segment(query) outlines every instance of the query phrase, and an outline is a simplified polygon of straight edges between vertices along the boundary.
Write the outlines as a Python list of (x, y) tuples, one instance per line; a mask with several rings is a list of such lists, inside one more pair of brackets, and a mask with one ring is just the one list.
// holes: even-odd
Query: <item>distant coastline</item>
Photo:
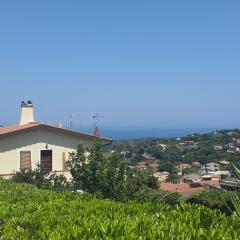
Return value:
[[(101, 127), (100, 130), (101, 136), (106, 136), (111, 138), (114, 140), (128, 140), (132, 139), (149, 138), (169, 138), (186, 136), (187, 135), (197, 133), (208, 133), (212, 131), (219, 130), (215, 128), (178, 128), (174, 129), (162, 128), (155, 128), (127, 127)], [(92, 134), (92, 129), (89, 127), (79, 127), (75, 129), (81, 131), (83, 131)]]

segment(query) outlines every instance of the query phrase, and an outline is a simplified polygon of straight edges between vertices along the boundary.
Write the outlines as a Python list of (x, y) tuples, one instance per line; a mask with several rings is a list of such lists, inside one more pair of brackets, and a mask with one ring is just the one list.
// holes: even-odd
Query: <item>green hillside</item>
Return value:
[(99, 200), (94, 198), (90, 195), (76, 195), (70, 192), (62, 192), (64, 193), (38, 189), (30, 185), (21, 184), (17, 184), (10, 181), (0, 180), (0, 239), (46, 239), (50, 240), (69, 239), (162, 239), (166, 240), (171, 239), (180, 239), (184, 240), (193, 239), (228, 239), (239, 239), (240, 233), (240, 220), (236, 216), (228, 217), (218, 211), (214, 211), (204, 207), (188, 205), (186, 204), (174, 207), (165, 205), (159, 205), (143, 204), (131, 202), (126, 204), (116, 202), (109, 200)]
[(192, 162), (198, 161), (199, 163), (204, 164), (211, 162), (215, 162), (223, 160), (226, 160), (240, 167), (240, 130), (236, 129), (231, 130), (221, 130), (213, 132), (201, 134), (195, 134), (184, 136), (180, 138), (151, 138), (120, 141), (116, 141), (108, 147), (108, 151), (113, 151), (122, 154), (129, 164), (134, 166), (141, 162), (146, 161), (147, 163), (158, 162), (160, 163), (160, 167), (157, 171), (167, 171), (171, 172), (175, 170), (175, 166), (182, 163), (192, 164)]

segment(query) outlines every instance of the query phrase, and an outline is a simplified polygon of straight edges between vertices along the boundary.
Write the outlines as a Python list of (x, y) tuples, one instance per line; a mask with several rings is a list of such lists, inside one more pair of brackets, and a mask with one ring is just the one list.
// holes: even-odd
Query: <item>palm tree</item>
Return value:
[(234, 191), (229, 191), (228, 193), (236, 214), (237, 214), (239, 218), (240, 216), (240, 189), (239, 191), (240, 187), (240, 169), (238, 168), (234, 165), (233, 166), (233, 173), (238, 184), (239, 188)]

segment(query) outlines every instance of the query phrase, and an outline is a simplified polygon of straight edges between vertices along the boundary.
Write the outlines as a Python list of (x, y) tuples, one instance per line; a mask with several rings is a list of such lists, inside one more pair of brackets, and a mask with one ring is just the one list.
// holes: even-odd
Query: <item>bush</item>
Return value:
[(16, 173), (12, 178), (13, 181), (19, 183), (25, 183), (32, 184), (40, 188), (47, 188), (61, 191), (69, 187), (69, 185), (65, 176), (61, 174), (60, 175), (54, 174), (49, 174), (49, 172), (44, 169), (39, 165), (37, 165), (37, 168), (33, 170), (29, 170), (23, 169), (17, 172)]
[(207, 190), (205, 191), (194, 195), (190, 197), (187, 201), (188, 203), (195, 204), (199, 204), (203, 205), (212, 209), (218, 209), (225, 213), (229, 215), (233, 212), (229, 209), (233, 209), (230, 199), (227, 193), (221, 190)]
[(240, 219), (235, 216), (227, 217), (218, 210), (212, 210), (202, 206), (195, 206), (188, 204), (182, 204), (178, 206), (170, 206), (162, 204), (142, 204), (134, 202), (122, 203), (106, 200), (99, 200), (88, 194), (80, 195), (69, 192), (59, 192), (42, 189), (39, 189), (31, 185), (15, 183), (7, 180), (0, 180), (0, 216), (2, 228), (0, 231), (1, 236), (0, 239), (17, 239), (22, 240), (29, 239), (48, 240), (75, 239), (161, 239), (167, 240), (176, 239), (191, 239), (200, 240), (207, 239), (211, 240), (234, 239), (239, 239), (240, 233)]

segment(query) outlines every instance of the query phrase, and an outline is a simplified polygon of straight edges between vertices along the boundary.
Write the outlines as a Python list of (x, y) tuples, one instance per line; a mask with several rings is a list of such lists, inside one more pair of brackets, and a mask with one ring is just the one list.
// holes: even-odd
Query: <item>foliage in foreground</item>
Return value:
[(67, 189), (65, 188), (69, 188), (69, 185), (66, 178), (63, 174), (58, 175), (56, 174), (51, 174), (43, 168), (42, 167), (41, 165), (37, 165), (37, 169), (31, 170), (21, 169), (21, 170), (16, 172), (16, 173), (12, 178), (13, 181), (20, 183), (25, 183), (32, 184), (38, 187), (39, 188), (46, 188), (48, 189), (61, 191)]
[(39, 189), (31, 185), (14, 183), (10, 181), (0, 180), (0, 231), (1, 239), (39, 239), (57, 240), (66, 239), (161, 239), (167, 240), (172, 239), (177, 240), (204, 239), (222, 240), (239, 239), (240, 233), (240, 219), (235, 215), (227, 217), (218, 210), (211, 210), (202, 206), (194, 206), (186, 204), (172, 207), (160, 204), (156, 205), (131, 202), (125, 204), (116, 202), (109, 200), (99, 200), (94, 198), (90, 195), (80, 195), (69, 192), (61, 192)]
[(227, 214), (227, 215), (231, 215), (233, 211), (234, 208), (231, 202), (231, 200), (228, 193), (222, 190), (214, 189), (210, 190), (207, 190), (200, 193), (195, 194), (190, 197), (187, 201), (188, 203), (195, 204), (199, 204), (203, 205), (212, 209), (218, 209)]
[(231, 200), (231, 201), (236, 213), (240, 219), (240, 169), (238, 168), (234, 165), (233, 166), (233, 172), (235, 176), (236, 180), (238, 184), (238, 188), (234, 191), (229, 191), (229, 196)]
[(112, 154), (108, 156), (105, 156), (98, 141), (97, 140), (91, 148), (89, 157), (85, 155), (86, 150), (83, 145), (79, 144), (75, 152), (70, 153), (68, 164), (70, 172), (72, 176), (72, 182), (76, 189), (85, 191), (89, 193), (95, 194), (97, 193), (100, 197), (123, 201), (131, 200), (135, 199), (135, 195), (139, 195), (144, 192), (150, 192), (154, 193), (154, 190), (158, 190), (159, 186), (158, 179), (150, 173), (130, 170), (125, 160), (121, 158), (121, 156), (117, 154)]

